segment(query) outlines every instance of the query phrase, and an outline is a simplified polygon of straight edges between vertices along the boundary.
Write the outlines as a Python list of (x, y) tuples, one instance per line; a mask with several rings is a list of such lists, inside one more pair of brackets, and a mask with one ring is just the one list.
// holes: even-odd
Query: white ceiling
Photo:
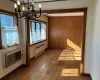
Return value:
[[(57, 0), (29, 0), (31, 2), (34, 1), (34, 2), (40, 2), (40, 1), (57, 1)], [(21, 0), (21, 1), (24, 1), (27, 2), (28, 0)], [(77, 1), (77, 0), (70, 0), (70, 1)], [(69, 1), (69, 0), (65, 0), (65, 1)], [(61, 1), (64, 1), (64, 0), (61, 0)], [(59, 1), (59, 0), (58, 0)], [(80, 0), (81, 1), (81, 0)]]
[[(55, 0), (29, 0), (29, 2), (34, 2), (32, 1), (37, 2), (48, 1), (57, 1)], [(28, 2), (28, 0), (19, 0), (21, 1)], [(69, 1), (67, 0), (66, 0), (64, 1)], [(61, 0), (63, 1), (65, 0)], [(16, 0), (16, 1), (17, 1), (18, 0)]]
[[(54, 10), (59, 9), (68, 9), (77, 8), (81, 8), (93, 6), (94, 2), (94, 0), (67, 0), (69, 1), (65, 1), (51, 2), (41, 3), (42, 7), (42, 10), (53, 10), (56, 9)], [(39, 7), (39, 4), (37, 3), (36, 2), (35, 7), (38, 11)], [(43, 1), (41, 0), (33, 0), (35, 1)], [(23, 1), (25, 1), (23, 0), (21, 0)], [(28, 0), (25, 0), (26, 1)], [(50, 1), (51, 1), (52, 0), (50, 0)], [(31, 1), (32, 1), (32, 0), (31, 0)]]
[(32, 0), (35, 1), (53, 1), (51, 0)]

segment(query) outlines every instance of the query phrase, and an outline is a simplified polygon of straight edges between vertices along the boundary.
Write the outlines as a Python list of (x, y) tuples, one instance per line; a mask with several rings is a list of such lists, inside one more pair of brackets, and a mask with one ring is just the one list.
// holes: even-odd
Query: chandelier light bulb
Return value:
[(25, 11), (25, 7), (23, 5), (22, 10)]
[(18, 0), (17, 3), (19, 5), (20, 5), (20, 1)]
[(17, 4), (15, 2), (14, 7), (17, 8)]
[(39, 4), (39, 8), (41, 8), (41, 4)]
[(34, 2), (32, 2), (32, 5), (34, 5)]
[(32, 0), (32, 5), (34, 5), (34, 0)]

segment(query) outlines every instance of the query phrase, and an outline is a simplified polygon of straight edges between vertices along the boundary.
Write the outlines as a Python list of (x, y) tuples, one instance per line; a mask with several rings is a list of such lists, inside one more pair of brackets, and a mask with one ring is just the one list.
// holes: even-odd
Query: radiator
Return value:
[(34, 56), (37, 56), (45, 50), (45, 44), (41, 44), (37, 46), (36, 47), (36, 55)]
[(6, 68), (12, 65), (20, 60), (21, 60), (21, 50), (17, 49), (16, 50), (10, 51), (6, 53), (4, 53), (4, 68)]
[(44, 46), (44, 44), (42, 44), (38, 46), (35, 48), (38, 49)]

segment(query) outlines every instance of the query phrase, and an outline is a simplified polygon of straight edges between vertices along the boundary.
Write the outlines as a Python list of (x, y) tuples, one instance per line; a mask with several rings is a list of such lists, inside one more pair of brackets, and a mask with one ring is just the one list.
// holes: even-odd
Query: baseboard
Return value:
[(31, 60), (32, 60), (36, 57), (35, 56), (30, 59)]
[(91, 75), (86, 73), (82, 73), (81, 76), (87, 76), (91, 79), (89, 80), (93, 80), (92, 79)]

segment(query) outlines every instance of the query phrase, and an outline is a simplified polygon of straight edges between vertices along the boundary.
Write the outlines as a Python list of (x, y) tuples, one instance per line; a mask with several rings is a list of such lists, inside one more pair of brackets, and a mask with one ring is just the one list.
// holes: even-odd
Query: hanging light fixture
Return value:
[(35, 8), (33, 0), (31, 3), (29, 0), (28, 1), (26, 4), (23, 0), (22, 4), (19, 0), (16, 1), (18, 2), (14, 4), (15, 9), (15, 13), (18, 18), (26, 17), (29, 18), (39, 18), (41, 15), (41, 4), (39, 4), (39, 12), (36, 11)]

